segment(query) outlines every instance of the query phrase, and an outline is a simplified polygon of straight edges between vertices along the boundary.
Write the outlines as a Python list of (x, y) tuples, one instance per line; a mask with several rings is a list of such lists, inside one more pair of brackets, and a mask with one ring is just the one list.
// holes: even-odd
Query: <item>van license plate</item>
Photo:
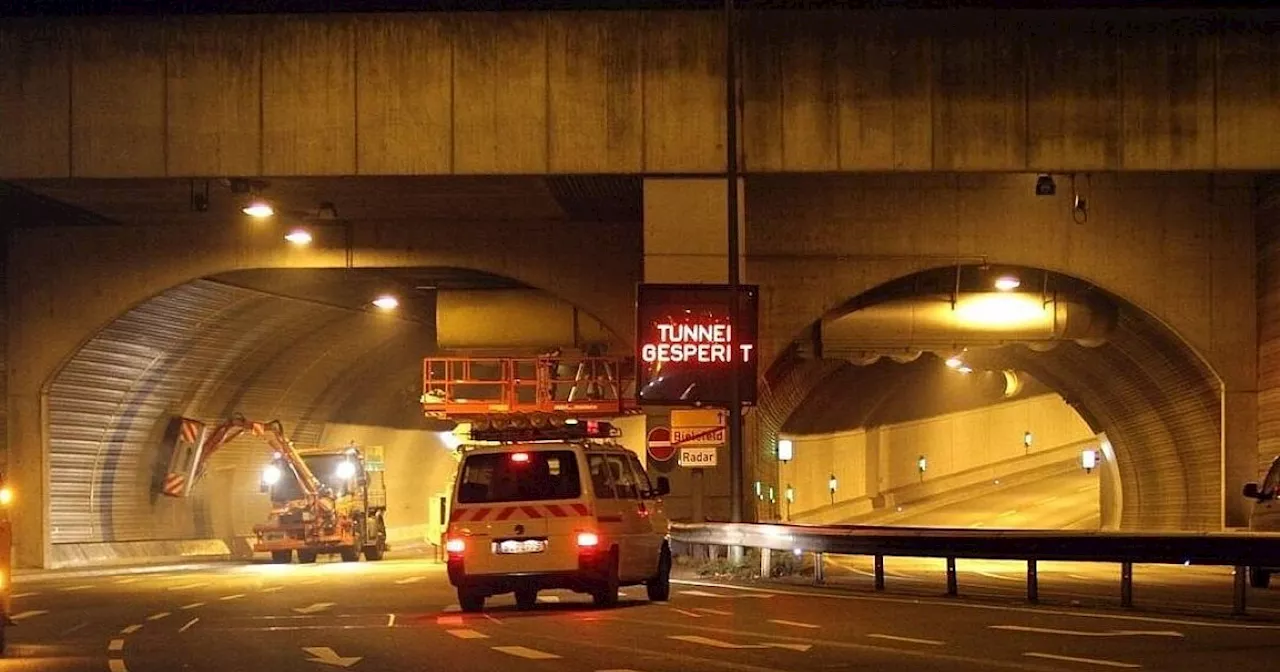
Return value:
[(495, 543), (495, 550), (497, 554), (517, 554), (540, 553), (545, 551), (546, 545), (546, 540), (530, 539), (525, 540), (503, 540)]

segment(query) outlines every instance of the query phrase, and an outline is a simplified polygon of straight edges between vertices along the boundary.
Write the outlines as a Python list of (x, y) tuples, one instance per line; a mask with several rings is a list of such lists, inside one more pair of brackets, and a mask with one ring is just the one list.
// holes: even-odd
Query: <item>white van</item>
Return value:
[[(1280, 457), (1277, 457), (1271, 465), (1267, 474), (1261, 484), (1254, 482), (1246, 483), (1243, 490), (1244, 496), (1257, 500), (1250, 519), (1250, 530), (1261, 532), (1280, 532)], [(1250, 584), (1256, 588), (1267, 588), (1270, 583), (1271, 574), (1280, 570), (1274, 567), (1249, 567)]]
[(541, 589), (566, 589), (591, 595), (596, 606), (612, 606), (617, 602), (619, 586), (646, 584), (649, 600), (664, 601), (669, 598), (671, 558), (668, 520), (660, 498), (670, 491), (665, 476), (652, 483), (635, 453), (615, 444), (552, 442), (470, 448), (459, 464), (445, 540), (448, 575), (464, 612), (479, 612), (488, 596), (513, 592), (519, 609), (532, 608)]

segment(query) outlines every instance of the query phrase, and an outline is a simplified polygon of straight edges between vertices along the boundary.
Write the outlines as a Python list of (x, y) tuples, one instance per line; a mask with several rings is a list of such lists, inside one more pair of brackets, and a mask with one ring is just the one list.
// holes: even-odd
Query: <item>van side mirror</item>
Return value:
[(1260, 495), (1258, 483), (1254, 482), (1249, 482), (1244, 484), (1243, 489), (1243, 495), (1246, 497), (1256, 499), (1260, 499)]
[(670, 486), (669, 479), (663, 475), (656, 478), (656, 486), (654, 492), (654, 496), (661, 497), (670, 494)]

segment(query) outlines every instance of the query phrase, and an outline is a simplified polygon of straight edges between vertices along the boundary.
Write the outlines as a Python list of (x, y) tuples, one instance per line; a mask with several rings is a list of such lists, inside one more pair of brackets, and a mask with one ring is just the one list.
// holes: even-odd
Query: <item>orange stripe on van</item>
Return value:
[(578, 515), (582, 516), (586, 516), (590, 514), (588, 507), (582, 504), (576, 504), (571, 505), (571, 507)]
[(566, 512), (557, 505), (545, 505), (545, 509), (554, 517), (566, 517)]

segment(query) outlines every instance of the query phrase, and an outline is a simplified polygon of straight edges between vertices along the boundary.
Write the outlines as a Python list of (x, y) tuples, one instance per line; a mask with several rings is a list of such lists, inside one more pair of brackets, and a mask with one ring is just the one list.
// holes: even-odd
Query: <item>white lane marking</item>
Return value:
[(446, 631), (447, 633), (459, 639), (482, 639), (490, 637), (483, 633), (470, 629), (451, 629)]
[(821, 626), (814, 624), (778, 619), (769, 619), (768, 622), (781, 625), (812, 629), (819, 629)]
[(205, 602), (196, 602), (180, 607), (181, 610), (188, 610), (200, 607), (206, 604)]
[(322, 581), (319, 579), (312, 579), (299, 582), (298, 585), (306, 586), (307, 585), (314, 585), (319, 583)]
[(481, 613), (485, 618), (493, 623), (501, 625), (502, 621), (488, 613)]
[(142, 629), (144, 625), (138, 624), (134, 624), (126, 627), (121, 630), (120, 634), (127, 635), (132, 634)]
[(684, 591), (680, 591), (680, 594), (684, 595), (700, 597), (709, 597), (718, 598), (725, 597), (724, 595), (697, 590), (688, 590)]
[(1001, 518), (1011, 516), (1017, 514), (1019, 510), (1008, 510), (999, 515), (997, 518)]
[(241, 593), (240, 594), (236, 594), (224, 596), (219, 598), (219, 600), (226, 601), (238, 599), (245, 597), (245, 594)]
[(461, 625), (463, 622), (462, 616), (441, 616), (436, 619), (437, 625), (448, 626)]
[(395, 583), (400, 585), (416, 583), (422, 581), (427, 577), (416, 576), (395, 581)]
[(1142, 665), (1106, 660), (1065, 656), (1035, 652), (1024, 652), (1024, 656), (1055, 660), (1121, 668), (1140, 668)]
[(11, 620), (18, 621), (37, 616), (49, 613), (49, 610), (31, 610), (27, 611), (21, 612), (11, 617)]
[(744, 592), (767, 592), (774, 595), (814, 598), (848, 601), (881, 602), (898, 604), (923, 605), (1015, 613), (1044, 614), (1068, 617), (1158, 623), (1210, 628), (1246, 630), (1280, 630), (1280, 625), (1223, 623), (1154, 617), (1082, 612), (1050, 609), (1039, 609), (935, 600), (879, 597), (796, 590), (768, 589), (746, 586), (733, 586), (697, 581), (672, 579), (673, 584), (713, 587)]
[(728, 616), (732, 615), (732, 612), (723, 610), (709, 608), (697, 607), (693, 609), (695, 611), (724, 616)]
[(984, 571), (974, 571), (973, 573), (989, 578), (1006, 581), (1021, 582), (1024, 580), (1019, 578), (1000, 575)]
[(85, 621), (65, 630), (61, 634), (64, 636), (74, 633), (86, 627), (90, 624), (88, 621)]
[(538, 596), (537, 601), (547, 603), (558, 603), (561, 601), (559, 596), (550, 595), (548, 596)]
[(123, 659), (114, 658), (108, 660), (109, 672), (128, 672)]
[(133, 583), (141, 580), (140, 577), (127, 577), (129, 578), (116, 579), (113, 583), (122, 585), (127, 584)]
[(306, 607), (298, 608), (293, 608), (293, 611), (302, 614), (311, 614), (326, 610), (335, 605), (335, 603), (327, 602), (321, 603), (314, 603)]
[(192, 619), (180, 628), (177, 632), (181, 633), (186, 631), (197, 623), (200, 619), (197, 617)]
[(694, 612), (677, 608), (670, 608), (674, 611), (683, 615), (695, 618), (701, 618), (702, 615)]
[(11, 599), (15, 599), (34, 596), (41, 594), (38, 592), (25, 592), (11, 595)]
[(347, 668), (363, 659), (361, 657), (343, 657), (338, 655), (332, 648), (326, 647), (302, 647), (302, 650), (311, 656), (307, 661)]
[(114, 639), (109, 642), (108, 651), (122, 651), (124, 646), (124, 639)]
[(455, 613), (460, 611), (460, 606), (457, 604), (453, 604), (447, 606), (442, 609), (442, 612), (449, 613)]
[(151, 621), (157, 621), (167, 617), (170, 615), (170, 612), (162, 612), (148, 616), (146, 620)]
[(391, 628), (395, 626), (396, 615), (393, 613), (389, 615), (387, 627)]
[(1068, 578), (1086, 581), (1095, 581), (1099, 577), (1090, 577), (1077, 574), (1067, 574)]
[(62, 592), (70, 592), (91, 589), (95, 587), (90, 584), (84, 584), (80, 585), (62, 588), (59, 590)]
[(1025, 632), (1041, 634), (1054, 634), (1074, 636), (1093, 637), (1153, 636), (1158, 637), (1165, 637), (1184, 638), (1185, 634), (1174, 631), (1150, 631), (1128, 630), (1117, 630), (1105, 632), (1094, 632), (1012, 625), (991, 625), (988, 629)]
[(275, 586), (267, 588), (258, 591), (261, 593), (271, 593), (279, 591), (283, 589), (283, 586)]
[(195, 583), (191, 583), (174, 586), (169, 587), (168, 590), (172, 591), (192, 589), (209, 585), (209, 582), (197, 582)]
[(946, 643), (943, 641), (915, 638), (898, 636), (883, 634), (874, 633), (865, 635), (870, 638), (928, 645), (935, 646), (941, 646)]
[(542, 660), (559, 659), (561, 656), (521, 646), (500, 646), (491, 648), (494, 650), (514, 656), (532, 660)]
[(738, 644), (696, 635), (672, 635), (667, 638), (681, 641), (724, 649), (755, 649), (780, 648), (800, 652), (808, 651), (813, 646), (806, 644), (769, 643), (753, 644)]

